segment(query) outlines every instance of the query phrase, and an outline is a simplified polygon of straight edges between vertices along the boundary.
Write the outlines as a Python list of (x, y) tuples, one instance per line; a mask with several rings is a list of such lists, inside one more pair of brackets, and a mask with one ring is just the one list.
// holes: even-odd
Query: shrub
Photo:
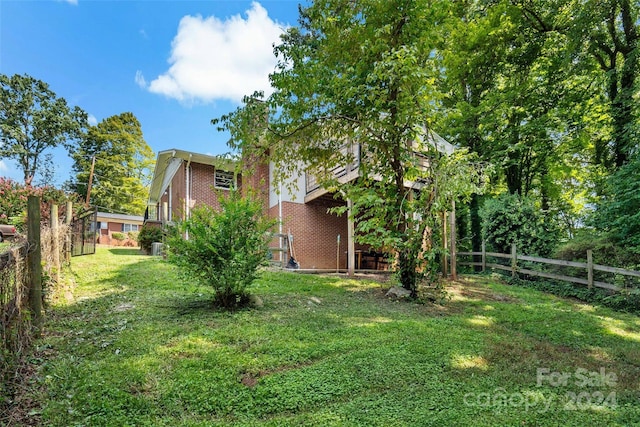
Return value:
[(636, 270), (640, 269), (640, 255), (619, 244), (616, 240), (606, 233), (601, 233), (597, 231), (588, 229), (582, 229), (577, 232), (574, 238), (558, 247), (554, 253), (553, 257), (565, 260), (586, 262), (586, 253), (589, 249), (593, 251), (593, 263), (600, 264)]
[(39, 187), (27, 186), (7, 178), (0, 177), (0, 223), (8, 223), (15, 226), (19, 232), (25, 233), (27, 202), (29, 196), (38, 196), (41, 200), (41, 222), (48, 223), (50, 216), (51, 204), (55, 204), (59, 205), (59, 214), (66, 214), (64, 210), (67, 201), (71, 201), (80, 206), (78, 194), (67, 194), (62, 190), (49, 186)]
[(549, 255), (557, 243), (558, 233), (558, 228), (550, 218), (546, 218), (540, 210), (536, 208), (531, 200), (514, 194), (504, 194), (495, 199), (487, 200), (481, 211), (483, 236), (490, 248), (503, 253), (510, 253), (512, 243), (516, 244), (519, 253), (530, 255)]
[(118, 241), (123, 241), (125, 240), (125, 236), (124, 233), (118, 232), (113, 232), (112, 234), (112, 238)]
[(127, 232), (127, 238), (132, 241), (135, 242), (139, 241), (138, 240), (138, 238), (139, 232), (135, 231), (129, 231), (131, 232)]
[(151, 252), (152, 243), (157, 242), (162, 242), (164, 237), (164, 232), (160, 227), (144, 225), (138, 234), (138, 242), (141, 249), (147, 253)]
[[(178, 222), (170, 232), (167, 239), (167, 251), (169, 261), (180, 267), (186, 276), (198, 283), (212, 287), (214, 291), (214, 303), (223, 307), (232, 308), (246, 304), (249, 300), (247, 289), (257, 277), (259, 267), (267, 263), (269, 231), (275, 222), (263, 216), (261, 204), (255, 199), (241, 197), (238, 191), (231, 191), (228, 196), (219, 195), (221, 210), (217, 211), (206, 205), (197, 206), (191, 212), (191, 217), (184, 221)], [(181, 237), (188, 233), (188, 240)]]
[(597, 209), (588, 221), (599, 230), (605, 232), (617, 245), (640, 256), (640, 181), (637, 177), (640, 173), (640, 154), (636, 154), (629, 163), (623, 166), (606, 180), (603, 197), (597, 202)]

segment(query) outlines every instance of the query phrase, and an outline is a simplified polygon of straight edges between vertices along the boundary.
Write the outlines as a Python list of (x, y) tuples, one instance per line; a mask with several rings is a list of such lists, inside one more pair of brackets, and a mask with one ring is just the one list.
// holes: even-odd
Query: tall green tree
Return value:
[[(424, 238), (433, 228), (434, 211), (446, 209), (459, 192), (469, 192), (476, 183), (477, 172), (461, 156), (441, 157), (428, 141), (437, 93), (434, 84), (439, 70), (433, 54), (440, 33), (438, 27), (446, 15), (447, 2), (423, 0), (320, 0), (300, 10), (299, 26), (290, 28), (275, 51), (279, 61), (277, 69), (270, 77), (275, 92), (262, 102), (248, 102), (246, 106), (221, 119), (224, 128), (232, 131), (231, 145), (245, 152), (262, 153), (268, 148), (270, 160), (276, 163), (280, 182), (301, 168), (317, 177), (324, 186), (339, 189), (353, 204), (352, 215), (356, 219), (356, 238), (362, 242), (395, 250), (398, 255), (400, 283), (415, 294), (421, 265), (434, 253), (424, 254)], [(353, 162), (358, 158), (361, 178), (340, 186), (327, 171)], [(267, 112), (268, 127), (258, 127)]]
[(595, 138), (593, 157), (596, 162), (614, 170), (627, 163), (638, 147), (639, 112), (636, 105), (639, 92), (638, 79), (640, 75), (640, 3), (632, 0), (512, 0), (532, 26), (541, 33), (558, 32), (568, 36), (565, 54), (575, 64), (580, 64), (573, 70), (591, 73), (594, 69), (599, 71), (599, 78), (590, 80), (589, 86), (599, 88), (606, 106), (604, 113), (610, 117), (608, 123), (602, 122), (612, 129), (607, 133), (601, 133)]
[[(496, 165), (497, 175), (493, 177), (494, 189), (533, 198), (539, 207), (549, 215), (561, 218), (566, 233), (571, 234), (584, 201), (584, 194), (593, 173), (592, 156), (588, 151), (594, 140), (594, 130), (608, 126), (608, 117), (602, 119), (603, 108), (591, 62), (585, 64), (572, 48), (576, 46), (568, 30), (572, 15), (566, 11), (567, 2), (501, 0), (490, 2), (471, 0), (455, 3), (447, 21), (447, 35), (439, 49), (443, 64), (440, 85), (443, 95), (443, 119), (439, 124), (442, 133), (458, 144), (478, 153), (482, 159)], [(474, 250), (479, 251), (480, 241), (479, 198), (473, 197), (470, 206), (471, 232)]]
[(70, 149), (74, 141), (81, 137), (87, 125), (87, 114), (78, 107), (69, 107), (65, 99), (59, 97), (50, 89), (48, 84), (25, 74), (9, 76), (0, 73), (0, 158), (14, 159), (23, 172), (25, 184), (31, 184), (35, 174), (42, 169), (42, 155), (48, 150), (61, 145)]
[(579, 132), (588, 150), (574, 156), (572, 160), (582, 166), (591, 185), (589, 195), (599, 212), (596, 224), (602, 230), (619, 237), (626, 234), (630, 225), (637, 222), (632, 208), (634, 200), (629, 198), (629, 188), (633, 188), (633, 172), (640, 142), (640, 110), (637, 103), (640, 98), (640, 58), (640, 2), (628, 0), (540, 0), (534, 1), (512, 0), (525, 18), (538, 32), (548, 34), (563, 34), (567, 39), (561, 54), (565, 59), (565, 69), (572, 72), (572, 85), (588, 96), (564, 111), (573, 111), (573, 121), (567, 113), (569, 121)]
[(626, 164), (638, 147), (639, 110), (636, 105), (639, 92), (638, 78), (640, 77), (640, 5), (637, 1), (627, 0), (592, 0), (578, 3), (575, 7), (575, 18), (571, 33), (576, 40), (583, 43), (584, 49), (596, 62), (601, 72), (604, 89), (612, 121), (612, 133), (610, 141), (602, 140), (596, 145), (595, 160), (601, 163), (619, 168)]
[(78, 194), (86, 198), (91, 170), (93, 162), (93, 176), (90, 195), (91, 203), (102, 210), (142, 215), (146, 207), (146, 202), (154, 161), (154, 153), (144, 139), (140, 123), (132, 113), (128, 112), (106, 118), (95, 126), (90, 127), (86, 135), (79, 143), (77, 149), (72, 152), (74, 162), (75, 182), (72, 186)]
[[(442, 94), (438, 126), (440, 133), (458, 146), (465, 147), (487, 162), (492, 160), (492, 147), (488, 140), (490, 135), (489, 130), (493, 121), (491, 113), (492, 107), (489, 102), (491, 93), (497, 89), (497, 76), (501, 70), (500, 65), (510, 38), (509, 32), (501, 27), (504, 5), (495, 5), (489, 9), (484, 2), (471, 0), (452, 3), (448, 19), (444, 23), (445, 33), (449, 36), (441, 38), (438, 50), (442, 65), (438, 83), (439, 90)], [(471, 244), (473, 252), (480, 252), (482, 241), (481, 219), (479, 213), (483, 197), (478, 194), (472, 194), (469, 203), (469, 231), (460, 226), (460, 231), (471, 237)], [(460, 221), (460, 225), (464, 225), (467, 221)]]
[(591, 219), (598, 229), (605, 232), (616, 242), (631, 252), (640, 256), (640, 155), (636, 154), (634, 158), (607, 179), (605, 183), (604, 193), (597, 210)]

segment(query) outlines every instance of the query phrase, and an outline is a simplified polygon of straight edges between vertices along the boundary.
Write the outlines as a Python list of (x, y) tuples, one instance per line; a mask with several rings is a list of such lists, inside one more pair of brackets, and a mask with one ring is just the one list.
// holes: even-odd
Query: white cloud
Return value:
[(137, 85), (143, 88), (146, 88), (147, 84), (145, 79), (141, 71), (137, 69), (135, 77), (135, 81)]
[(62, 0), (62, 1), (73, 5), (77, 5), (78, 4), (78, 0)]
[(93, 126), (97, 125), (98, 121), (96, 117), (94, 115), (90, 114), (88, 114), (88, 123), (92, 126)]
[(268, 95), (271, 91), (267, 75), (273, 72), (276, 60), (273, 54), (273, 43), (277, 43), (284, 27), (270, 18), (264, 8), (258, 2), (253, 2), (251, 8), (246, 11), (246, 20), (237, 14), (223, 21), (214, 16), (204, 18), (200, 16), (184, 16), (180, 21), (177, 34), (172, 43), (172, 50), (169, 62), (171, 68), (147, 84), (141, 72), (137, 72), (135, 79), (137, 83), (152, 92), (183, 101), (197, 100), (205, 102), (224, 98), (238, 103), (244, 95), (249, 95), (256, 90), (262, 90)]
[(0, 160), (0, 173), (3, 173), (9, 171), (9, 168), (3, 160)]

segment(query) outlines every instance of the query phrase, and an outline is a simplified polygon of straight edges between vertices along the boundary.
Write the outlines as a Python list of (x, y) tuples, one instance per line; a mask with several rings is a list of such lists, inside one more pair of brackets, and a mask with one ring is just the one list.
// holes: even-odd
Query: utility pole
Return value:
[(92, 162), (90, 172), (87, 193), (85, 203), (85, 208), (89, 208), (90, 195), (92, 187), (92, 183), (94, 171), (95, 163), (95, 156), (92, 157)]

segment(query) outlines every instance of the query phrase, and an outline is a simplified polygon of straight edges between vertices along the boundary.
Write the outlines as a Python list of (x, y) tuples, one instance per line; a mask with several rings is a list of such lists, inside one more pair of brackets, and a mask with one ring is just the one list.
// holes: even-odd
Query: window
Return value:
[(234, 173), (232, 172), (221, 170), (216, 169), (214, 173), (214, 187), (220, 189), (230, 189), (234, 187)]
[(125, 232), (134, 232), (138, 231), (138, 227), (140, 227), (136, 224), (128, 224), (124, 223), (123, 225), (122, 223), (122, 231)]

